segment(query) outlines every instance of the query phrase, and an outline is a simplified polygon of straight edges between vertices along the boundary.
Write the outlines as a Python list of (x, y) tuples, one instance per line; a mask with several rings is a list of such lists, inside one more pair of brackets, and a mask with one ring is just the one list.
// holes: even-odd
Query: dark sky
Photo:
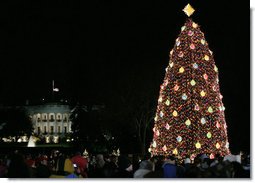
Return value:
[(113, 0), (101, 1), (97, 0), (89, 1), (9, 1), (0, 4), (0, 20), (1, 24), (0, 31), (0, 102), (5, 103), (23, 102), (27, 99), (34, 100), (51, 97), (51, 81), (55, 79), (56, 87), (60, 88), (59, 96), (84, 102), (104, 103), (115, 100), (119, 93), (125, 92), (127, 86), (131, 85), (139, 90), (146, 90), (147, 85), (154, 89), (154, 94), (158, 95), (159, 87), (163, 80), (165, 69), (168, 64), (168, 55), (173, 46), (182, 26), (185, 22), (186, 16), (181, 10), (189, 1), (196, 10), (192, 17), (201, 27), (209, 44), (210, 49), (214, 52), (214, 58), (219, 70), (220, 85), (226, 110), (226, 118), (229, 128), (231, 139), (241, 147), (249, 145), (250, 103), (250, 54), (249, 1), (236, 2), (208, 0), (178, 1), (166, 0), (158, 1), (154, 0), (140, 1), (123, 1)]

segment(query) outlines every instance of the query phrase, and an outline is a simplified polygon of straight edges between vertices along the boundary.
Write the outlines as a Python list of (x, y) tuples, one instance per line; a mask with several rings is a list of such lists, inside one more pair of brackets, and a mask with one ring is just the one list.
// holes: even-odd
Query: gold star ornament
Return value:
[(189, 17), (194, 13), (195, 9), (189, 4), (187, 4), (183, 10), (188, 17)]

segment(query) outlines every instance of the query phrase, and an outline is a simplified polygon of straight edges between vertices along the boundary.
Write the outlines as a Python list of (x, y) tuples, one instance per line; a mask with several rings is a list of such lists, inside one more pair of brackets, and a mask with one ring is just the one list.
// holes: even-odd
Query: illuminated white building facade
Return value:
[(71, 133), (71, 128), (72, 122), (70, 121), (70, 117), (71, 109), (69, 105), (57, 103), (49, 103), (47, 104), (38, 105), (30, 106), (26, 106), (27, 111), (32, 120), (33, 125), (34, 129), (34, 134), (40, 135), (41, 136), (45, 136), (48, 143), (52, 141), (56, 143), (58, 142), (58, 137), (63, 137), (70, 133)]

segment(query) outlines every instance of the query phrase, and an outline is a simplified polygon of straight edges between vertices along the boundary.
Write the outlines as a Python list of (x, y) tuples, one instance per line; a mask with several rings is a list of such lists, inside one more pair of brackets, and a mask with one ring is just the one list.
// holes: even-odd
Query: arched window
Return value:
[(62, 116), (61, 113), (57, 113), (56, 119), (58, 119), (56, 120), (60, 122), (62, 120)]
[(51, 122), (55, 121), (55, 114), (53, 113), (49, 113), (49, 121)]
[(44, 113), (42, 115), (42, 119), (45, 123), (47, 120), (47, 115), (48, 114)]
[(40, 122), (41, 120), (41, 114), (38, 113), (37, 116), (37, 121)]
[(63, 121), (66, 122), (68, 121), (68, 114), (64, 113), (66, 114), (63, 114)]

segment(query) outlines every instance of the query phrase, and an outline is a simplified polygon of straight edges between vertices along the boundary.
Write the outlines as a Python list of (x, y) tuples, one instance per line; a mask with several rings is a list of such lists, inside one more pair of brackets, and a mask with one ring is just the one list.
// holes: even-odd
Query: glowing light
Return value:
[(179, 154), (178, 153), (178, 150), (176, 148), (171, 152), (175, 155)]
[(174, 90), (177, 91), (178, 91), (179, 87), (177, 84), (174, 86)]
[(184, 31), (186, 28), (186, 26), (182, 26), (181, 29), (181, 31)]
[(200, 42), (202, 42), (200, 43), (204, 45), (205, 44), (205, 40), (203, 39), (202, 38)]
[(182, 99), (185, 100), (187, 99), (187, 95), (185, 94), (186, 93), (182, 94)]
[(197, 28), (198, 26), (199, 25), (193, 22), (192, 25), (193, 28)]
[(194, 13), (195, 9), (189, 4), (187, 4), (184, 8), (183, 10), (188, 17), (189, 17)]
[(173, 111), (173, 115), (175, 118), (178, 114), (176, 110)]
[(211, 106), (208, 108), (208, 112), (210, 113), (213, 113), (213, 110)]
[(183, 73), (184, 72), (184, 68), (182, 67), (180, 68), (179, 69), (179, 73)]
[(207, 55), (205, 55), (204, 58), (207, 62), (209, 60), (209, 56)]
[(176, 45), (179, 46), (180, 44), (180, 42), (178, 38), (176, 41)]
[(216, 148), (219, 149), (220, 148), (220, 144), (218, 143), (216, 143)]
[(177, 142), (181, 142), (182, 141), (182, 137), (180, 136), (179, 136), (176, 138)]
[(216, 65), (214, 67), (214, 71), (217, 72), (218, 72), (218, 69)]
[(197, 69), (198, 68), (198, 64), (196, 63), (194, 63), (193, 66), (193, 68)]
[(161, 110), (160, 112), (160, 116), (161, 118), (165, 115), (164, 114)]
[(195, 49), (195, 45), (193, 43), (191, 44), (190, 45), (190, 49)]
[(200, 94), (203, 98), (206, 94), (203, 90), (200, 92)]
[(203, 76), (206, 81), (208, 79), (208, 75), (205, 73)]
[(198, 104), (196, 104), (194, 109), (197, 111), (199, 111), (199, 109), (200, 109)]
[(163, 151), (166, 151), (167, 149), (166, 145), (165, 144), (162, 148)]
[(153, 140), (152, 147), (156, 148), (157, 145), (155, 140), (154, 142)]
[(184, 55), (182, 51), (180, 53), (179, 51), (178, 57), (182, 58)]
[(148, 152), (151, 152), (151, 148), (148, 148)]
[(195, 80), (192, 79), (190, 82), (190, 83), (193, 87), (196, 83)]
[(185, 123), (187, 126), (191, 125), (191, 122), (188, 118), (185, 122)]
[(201, 145), (198, 141), (195, 145), (196, 148), (199, 149), (201, 148)]
[(201, 123), (204, 124), (206, 123), (206, 120), (203, 116), (201, 119)]
[(167, 99), (165, 103), (168, 107), (170, 104), (170, 100)]
[(170, 127), (168, 123), (167, 123), (165, 127), (168, 131)]
[(160, 134), (159, 130), (156, 131), (156, 136), (159, 136)]
[(217, 129), (218, 128), (220, 128), (220, 125), (218, 121), (216, 124)]
[(207, 138), (211, 138), (212, 136), (211, 132), (208, 132), (207, 134)]
[(195, 33), (192, 31), (188, 31), (188, 35), (191, 36)]

